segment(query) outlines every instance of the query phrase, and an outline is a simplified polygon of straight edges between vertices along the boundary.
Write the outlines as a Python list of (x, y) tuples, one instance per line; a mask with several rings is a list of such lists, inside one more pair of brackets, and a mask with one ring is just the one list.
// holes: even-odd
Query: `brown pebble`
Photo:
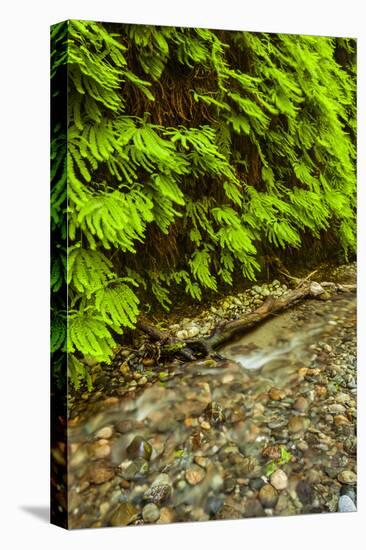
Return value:
[(113, 526), (127, 525), (132, 523), (137, 519), (139, 515), (139, 510), (132, 504), (127, 502), (119, 505), (113, 514), (110, 520), (110, 525)]
[(211, 427), (210, 423), (206, 421), (202, 421), (201, 424), (201, 428), (205, 430), (210, 430), (211, 428)]
[(109, 439), (113, 434), (113, 428), (110, 426), (106, 426), (97, 431), (96, 436), (96, 438), (101, 439)]
[(175, 513), (173, 509), (167, 507), (163, 507), (160, 511), (160, 517), (156, 523), (161, 524), (171, 523), (175, 521)]
[(202, 482), (204, 478), (206, 473), (205, 470), (197, 465), (194, 465), (185, 471), (185, 478), (190, 485), (196, 485)]
[(110, 455), (111, 451), (111, 447), (106, 439), (102, 439), (100, 440), (94, 444), (93, 448), (94, 456), (99, 459), (105, 458)]
[(306, 430), (307, 429), (309, 425), (309, 421), (307, 418), (300, 416), (292, 416), (289, 420), (288, 424), (288, 428), (290, 432), (295, 433), (301, 432)]
[(300, 412), (305, 412), (308, 408), (309, 404), (306, 398), (302, 396), (301, 396), (297, 398), (294, 403), (293, 406), (294, 409)]
[(271, 388), (269, 392), (268, 393), (269, 398), (272, 400), (277, 401), (281, 400), (286, 396), (286, 392), (285, 391), (278, 388)]
[(279, 446), (266, 446), (262, 451), (262, 456), (266, 458), (268, 458), (272, 460), (278, 460), (281, 456), (281, 450)]
[(92, 483), (97, 484), (101, 484), (106, 482), (113, 478), (114, 474), (114, 472), (112, 468), (102, 467), (98, 467), (100, 468), (95, 468), (90, 471), (89, 474), (89, 481)]
[(155, 365), (155, 360), (150, 358), (146, 358), (142, 360), (143, 365), (147, 367), (150, 367)]
[(278, 498), (278, 494), (276, 490), (273, 486), (269, 484), (266, 484), (260, 489), (259, 494), (259, 498), (262, 505), (266, 508), (272, 508), (276, 505)]

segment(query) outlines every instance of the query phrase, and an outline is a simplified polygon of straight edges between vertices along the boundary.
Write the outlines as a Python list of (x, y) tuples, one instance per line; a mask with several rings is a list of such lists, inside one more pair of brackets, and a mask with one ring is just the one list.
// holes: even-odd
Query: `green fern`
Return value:
[[(65, 121), (53, 122), (51, 137), (51, 229), (61, 246), (52, 250), (51, 278), (54, 322), (51, 346), (55, 353), (68, 352), (69, 377), (75, 385), (92, 384), (85, 357), (110, 362), (115, 344), (112, 334), (135, 327), (142, 303), (147, 309), (157, 302), (168, 311), (177, 288), (195, 300), (205, 299), (207, 291), (216, 291), (240, 278), (255, 279), (267, 248), (289, 251), (300, 248), (304, 238), (329, 239), (330, 248), (338, 246), (347, 259), (355, 253), (356, 66), (355, 42), (351, 39), (136, 25), (107, 24), (74, 20), (52, 26), (51, 76), (53, 113), (58, 116), (63, 112)], [(60, 99), (67, 80), (67, 114)], [(67, 308), (69, 325), (66, 338), (62, 321)], [(66, 281), (69, 303), (63, 304)]]

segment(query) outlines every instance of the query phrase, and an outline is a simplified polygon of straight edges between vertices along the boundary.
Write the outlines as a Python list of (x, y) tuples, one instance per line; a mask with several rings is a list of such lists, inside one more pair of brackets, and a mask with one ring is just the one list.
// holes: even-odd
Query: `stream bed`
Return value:
[(111, 391), (79, 396), (70, 400), (69, 441), (68, 503), (70, 528), (79, 528), (151, 523), (163, 523), (333, 512), (338, 511), (340, 495), (347, 495), (356, 504), (356, 298), (354, 293), (341, 293), (326, 301), (307, 300), (269, 320), (237, 341), (219, 350), (221, 358), (165, 365), (163, 371), (151, 376), (152, 366), (142, 365), (138, 375), (130, 374), (135, 383), (129, 389), (118, 392), (118, 384), (112, 374), (116, 369), (128, 376), (128, 364), (123, 358), (104, 375), (103, 385), (107, 388), (109, 375)]

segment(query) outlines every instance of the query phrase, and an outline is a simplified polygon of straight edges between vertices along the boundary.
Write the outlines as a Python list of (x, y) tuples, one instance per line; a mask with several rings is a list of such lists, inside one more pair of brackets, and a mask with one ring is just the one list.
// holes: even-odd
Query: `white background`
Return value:
[(356, 549), (364, 547), (365, 529), (365, 344), (365, 264), (359, 261), (359, 511), (355, 514), (334, 514), (285, 518), (263, 519), (91, 530), (67, 532), (48, 524), (47, 515), (49, 488), (49, 371), (48, 347), (49, 227), (49, 25), (68, 18), (210, 27), (232, 29), (346, 36), (357, 36), (359, 52), (359, 175), (359, 259), (365, 258), (365, 193), (363, 184), (365, 177), (365, 123), (366, 33), (361, 1), (316, 0), (292, 1), (260, 0), (215, 2), (211, 0), (157, 1), (60, 0), (51, 2), (10, 0), (2, 7), (0, 34), (1, 45), (0, 83), (1, 103), (0, 134), (2, 145), (0, 171), (0, 273), (1, 279), (0, 416), (0, 539), (2, 548), (69, 549), (119, 547), (160, 549), (240, 547), (262, 549)]

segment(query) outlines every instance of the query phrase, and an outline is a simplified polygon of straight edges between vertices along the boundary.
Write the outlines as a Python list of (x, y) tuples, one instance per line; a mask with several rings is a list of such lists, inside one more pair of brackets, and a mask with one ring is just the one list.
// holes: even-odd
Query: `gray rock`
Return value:
[(355, 512), (358, 510), (357, 509), (354, 503), (350, 497), (346, 495), (342, 495), (339, 499), (338, 504), (338, 511), (341, 512)]
[(142, 511), (142, 515), (143, 519), (146, 523), (154, 523), (159, 519), (160, 515), (160, 511), (158, 507), (154, 503), (150, 503), (146, 505), (145, 505)]

